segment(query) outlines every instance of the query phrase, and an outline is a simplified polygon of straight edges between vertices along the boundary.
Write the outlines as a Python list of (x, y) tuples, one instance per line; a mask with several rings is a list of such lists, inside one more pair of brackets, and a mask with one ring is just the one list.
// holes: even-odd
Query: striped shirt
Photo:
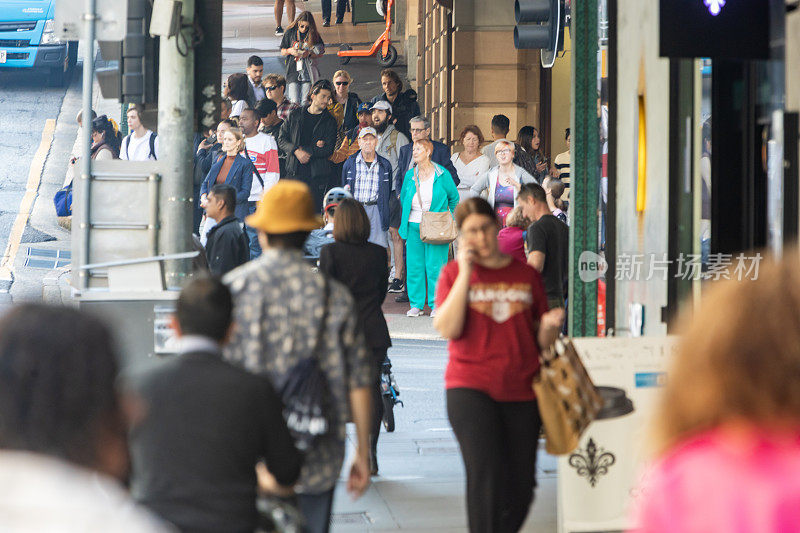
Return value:
[(356, 158), (356, 176), (354, 182), (354, 188), (353, 195), (355, 200), (364, 203), (377, 201), (378, 197), (380, 181), (380, 166), (376, 156), (372, 163), (368, 165), (360, 152)]
[(565, 192), (568, 196), (570, 188), (570, 173), (571, 169), (570, 152), (568, 151), (557, 155), (554, 160), (554, 166), (559, 172), (559, 179), (565, 184)]

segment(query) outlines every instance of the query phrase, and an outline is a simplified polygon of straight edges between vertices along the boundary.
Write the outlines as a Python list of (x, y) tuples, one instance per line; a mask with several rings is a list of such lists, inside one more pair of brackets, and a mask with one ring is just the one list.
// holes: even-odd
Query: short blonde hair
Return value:
[(509, 213), (506, 219), (506, 226), (511, 227), (523, 228), (527, 228), (531, 224), (531, 220), (525, 216), (523, 211), (522, 206), (518, 205)]
[(494, 148), (494, 152), (497, 153), (498, 149), (502, 146), (506, 146), (510, 149), (512, 153), (514, 153), (516, 148), (514, 143), (513, 142), (506, 139), (501, 139), (497, 141)]
[(232, 127), (225, 133), (232, 133), (236, 137), (237, 141), (236, 148), (237, 152), (241, 152), (245, 149), (246, 143), (245, 136), (243, 132), (240, 128), (236, 127)]
[(348, 82), (348, 83), (352, 83), (352, 78), (350, 74), (345, 70), (339, 70), (334, 73), (334, 74), (331, 79), (333, 81), (337, 80), (336, 79), (336, 78), (341, 77), (345, 78)]
[[(703, 300), (697, 313), (683, 315), (680, 329), (682, 335), (657, 411), (653, 417), (652, 437), (655, 450), (662, 454), (689, 437), (731, 421), (745, 421), (755, 425), (788, 422), (796, 427), (800, 420), (800, 282), (800, 251), (796, 248), (785, 250), (783, 260), (766, 259), (760, 262), (754, 279), (739, 279), (735, 271), (736, 259), (727, 270), (730, 280), (713, 281), (711, 289), (703, 291)], [(755, 251), (745, 255), (754, 258)]]

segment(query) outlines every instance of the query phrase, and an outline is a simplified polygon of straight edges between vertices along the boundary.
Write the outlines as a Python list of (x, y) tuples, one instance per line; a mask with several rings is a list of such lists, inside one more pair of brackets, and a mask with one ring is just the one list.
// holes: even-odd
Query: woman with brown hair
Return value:
[(658, 410), (654, 415), (654, 442), (659, 458), (645, 480), (637, 511), (638, 533), (678, 532), (800, 532), (800, 356), (800, 256), (796, 249), (786, 252), (785, 259), (760, 265), (756, 280), (737, 280), (736, 270), (729, 270), (731, 280), (717, 282), (704, 296), (698, 314), (684, 318), (681, 339)]
[(370, 222), (365, 210), (361, 203), (351, 198), (344, 198), (336, 208), (333, 236), (336, 242), (324, 246), (320, 251), (319, 270), (347, 286), (353, 296), (359, 319), (359, 324), (365, 335), (366, 342), (373, 355), (375, 366), (375, 378), (373, 400), (374, 415), (370, 438), (371, 450), (371, 472), (374, 476), (378, 472), (377, 457), (377, 443), (384, 411), (380, 385), (380, 374), (382, 366), (387, 359), (387, 351), (391, 344), (388, 328), (381, 306), (387, 294), (389, 270), (385, 248), (369, 242)]
[(476, 195), (469, 190), (489, 169), (490, 159), (481, 153), (480, 148), (484, 141), (484, 137), (478, 125), (468, 125), (461, 131), (460, 141), (465, 150), (452, 155), (451, 160), (458, 174), (460, 181), (457, 187), (461, 201)]
[(228, 76), (226, 87), (226, 95), (231, 103), (231, 110), (229, 114), (229, 118), (238, 118), (243, 110), (249, 107), (247, 101), (247, 96), (249, 84), (247, 80), (247, 75), (243, 73), (235, 73)]
[(451, 262), (441, 271), (436, 297), (438, 313), (432, 324), (448, 340), (449, 358), (445, 378), (448, 417), (459, 444), (467, 475), (467, 503), (469, 530), (473, 533), (502, 532), (512, 533), (519, 530), (524, 522), (534, 496), (537, 445), (541, 423), (532, 382), (539, 369), (539, 351), (553, 344), (560, 331), (564, 315), (563, 309), (548, 310), (547, 299), (540, 274), (532, 267), (499, 251), (497, 238), (500, 225), (493, 208), (482, 198), (471, 198), (458, 205), (455, 215), (460, 231), (457, 261)]
[(287, 29), (283, 36), (280, 47), (281, 56), (285, 57), (286, 73), (286, 97), (300, 106), (304, 104), (312, 86), (320, 77), (317, 65), (317, 59), (325, 53), (324, 43), (319, 33), (313, 16), (310, 11), (302, 11)]

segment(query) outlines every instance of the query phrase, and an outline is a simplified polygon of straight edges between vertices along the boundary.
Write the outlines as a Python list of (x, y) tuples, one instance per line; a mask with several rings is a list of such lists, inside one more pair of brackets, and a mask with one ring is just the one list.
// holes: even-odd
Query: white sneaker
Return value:
[(431, 319), (432, 318), (436, 316), (436, 311), (437, 310), (433, 309), (430, 314)]
[(423, 311), (421, 309), (414, 307), (412, 307), (406, 314), (406, 316), (411, 317), (418, 317), (422, 315), (423, 315)]

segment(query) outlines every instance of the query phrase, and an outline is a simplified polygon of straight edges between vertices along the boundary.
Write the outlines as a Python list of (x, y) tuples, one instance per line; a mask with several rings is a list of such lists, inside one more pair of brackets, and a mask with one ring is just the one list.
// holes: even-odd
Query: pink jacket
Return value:
[(800, 428), (793, 432), (781, 434), (753, 427), (747, 431), (734, 433), (719, 429), (714, 429), (690, 438), (666, 454), (647, 475), (642, 486), (640, 500), (635, 504), (634, 523), (639, 525), (637, 533), (800, 533)]

